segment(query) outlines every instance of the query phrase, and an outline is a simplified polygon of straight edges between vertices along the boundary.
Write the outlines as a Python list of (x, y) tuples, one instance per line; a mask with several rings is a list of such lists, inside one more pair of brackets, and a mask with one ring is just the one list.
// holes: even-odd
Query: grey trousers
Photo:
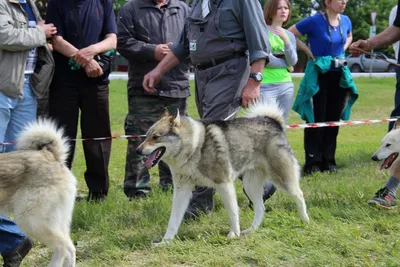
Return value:
[(274, 100), (277, 102), (284, 112), (284, 116), (286, 121), (288, 119), (292, 104), (293, 100), (294, 90), (294, 84), (291, 82), (287, 82), (283, 83), (263, 84), (261, 84), (261, 87), (260, 92), (263, 97), (268, 100)]
[[(250, 72), (249, 62), (247, 57), (243, 57), (230, 60), (216, 66), (203, 70), (195, 70), (195, 84), (196, 88), (195, 93), (197, 109), (201, 118), (205, 120), (222, 120), (229, 116), (237, 105), (237, 101), (241, 96), (242, 90), (248, 80)], [(196, 214), (199, 212), (209, 213), (213, 207), (213, 196), (216, 189), (197, 186), (193, 192), (192, 198), (187, 211)], [(232, 115), (231, 119), (235, 118)]]

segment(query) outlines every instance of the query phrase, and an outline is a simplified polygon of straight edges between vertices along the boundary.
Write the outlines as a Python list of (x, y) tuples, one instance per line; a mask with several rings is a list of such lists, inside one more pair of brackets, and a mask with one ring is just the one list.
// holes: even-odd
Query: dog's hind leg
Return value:
[(299, 184), (299, 180), (295, 179), (297, 180), (293, 180), (289, 183), (283, 183), (282, 182), (281, 187), (285, 190), (292, 196), (296, 203), (301, 220), (307, 223), (309, 223), (309, 217), (307, 213), (306, 203), (305, 202), (302, 190), (301, 189)]
[(192, 184), (178, 184), (174, 181), (173, 199), (172, 208), (168, 225), (167, 231), (163, 238), (163, 240), (159, 243), (154, 243), (154, 246), (168, 245), (169, 241), (173, 239), (177, 233), (181, 223), (183, 219), (184, 214), (189, 204), (190, 199), (192, 194)]
[(75, 267), (76, 261), (76, 250), (71, 239), (68, 237), (66, 238), (67, 244), (66, 243), (67, 247), (68, 254), (65, 259), (64, 262), (63, 267)]
[(246, 234), (250, 233), (254, 231), (259, 227), (262, 222), (263, 217), (265, 209), (262, 197), (263, 191), (263, 187), (266, 179), (264, 178), (262, 173), (257, 172), (253, 170), (254, 171), (247, 171), (243, 176), (243, 183), (244, 189), (250, 200), (253, 202), (255, 215), (252, 223), (251, 227), (243, 231), (242, 230), (242, 234)]
[(300, 179), (300, 169), (296, 159), (295, 159), (293, 155), (286, 153), (284, 153), (288, 151), (283, 150), (274, 154), (279, 154), (281, 158), (274, 158), (272, 155), (269, 160), (276, 164), (271, 165), (273, 175), (271, 177), (274, 183), (279, 187), (290, 194), (296, 203), (301, 220), (307, 223), (309, 222), (309, 218), (307, 214), (307, 209), (302, 190), (301, 190), (299, 181)]
[[(75, 267), (75, 251), (72, 256), (69, 251), (71, 245), (73, 248), (72, 241), (67, 237), (66, 237), (61, 233), (52, 232), (45, 240), (41, 241), (53, 249), (53, 254), (50, 262), (49, 267), (62, 267), (60, 266), (69, 267)], [(65, 263), (69, 261), (69, 264)]]
[(216, 187), (217, 191), (218, 191), (222, 198), (229, 217), (230, 225), (230, 231), (227, 238), (231, 238), (240, 236), (239, 212), (235, 187), (233, 182), (231, 183), (227, 183), (217, 184)]

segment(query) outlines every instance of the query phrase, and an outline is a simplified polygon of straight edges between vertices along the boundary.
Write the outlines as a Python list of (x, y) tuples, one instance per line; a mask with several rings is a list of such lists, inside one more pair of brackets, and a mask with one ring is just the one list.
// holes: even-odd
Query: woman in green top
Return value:
[(290, 18), (291, 8), (289, 0), (268, 0), (264, 7), (264, 16), (268, 29), (268, 34), (270, 45), (271, 53), (269, 56), (269, 63), (265, 68), (263, 74), (263, 78), (261, 86), (261, 95), (268, 100), (272, 99), (278, 102), (284, 112), (285, 119), (288, 118), (292, 103), (294, 91), (294, 87), (290, 72), (292, 70), (298, 59), (296, 49), (296, 37), (289, 31), (281, 27), (286, 25)]
[[(290, 73), (298, 59), (296, 49), (296, 40), (294, 35), (281, 27), (286, 25), (290, 18), (291, 10), (290, 2), (287, 0), (268, 0), (264, 7), (264, 16), (268, 29), (268, 34), (271, 52), (268, 65), (264, 69), (260, 93), (265, 100), (276, 100), (284, 112), (285, 121), (288, 118), (292, 103), (294, 92), (294, 85)], [(263, 201), (265, 201), (273, 195), (277, 188), (271, 182), (267, 182), (264, 187)]]

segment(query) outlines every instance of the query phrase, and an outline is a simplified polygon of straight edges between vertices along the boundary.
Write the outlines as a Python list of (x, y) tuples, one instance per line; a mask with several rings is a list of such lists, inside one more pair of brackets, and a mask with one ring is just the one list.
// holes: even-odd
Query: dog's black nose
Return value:
[(378, 157), (375, 155), (373, 155), (371, 159), (374, 161), (379, 161)]
[(142, 155), (142, 150), (139, 146), (136, 150), (136, 152), (138, 155)]

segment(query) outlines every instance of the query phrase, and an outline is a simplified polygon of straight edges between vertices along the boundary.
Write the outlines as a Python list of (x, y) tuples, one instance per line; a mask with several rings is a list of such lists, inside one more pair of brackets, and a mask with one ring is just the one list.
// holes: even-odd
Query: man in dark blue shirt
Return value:
[[(116, 48), (116, 22), (113, 9), (113, 4), (111, 0), (69, 0), (63, 1), (49, 0), (46, 20), (54, 24), (58, 29), (57, 35), (52, 38), (56, 68), (53, 81), (50, 90), (49, 114), (65, 127), (66, 135), (70, 138), (76, 138), (79, 109), (81, 110), (81, 120), (82, 138), (89, 138), (111, 136), (109, 113), (109, 90), (108, 85), (109, 81), (99, 64), (93, 57)], [(85, 173), (85, 178), (89, 191), (88, 200), (97, 200), (106, 198), (109, 186), (108, 167), (111, 148), (111, 139), (102, 141), (85, 141), (83, 145), (87, 169)], [(66, 165), (71, 168), (74, 154), (75, 143), (71, 143), (71, 149)], [(72, 57), (81, 67), (77, 70), (72, 68), (69, 62)], [(75, 19), (72, 6), (76, 7), (79, 18), (77, 23)], [(81, 27), (83, 38), (79, 35), (79, 27)]]

